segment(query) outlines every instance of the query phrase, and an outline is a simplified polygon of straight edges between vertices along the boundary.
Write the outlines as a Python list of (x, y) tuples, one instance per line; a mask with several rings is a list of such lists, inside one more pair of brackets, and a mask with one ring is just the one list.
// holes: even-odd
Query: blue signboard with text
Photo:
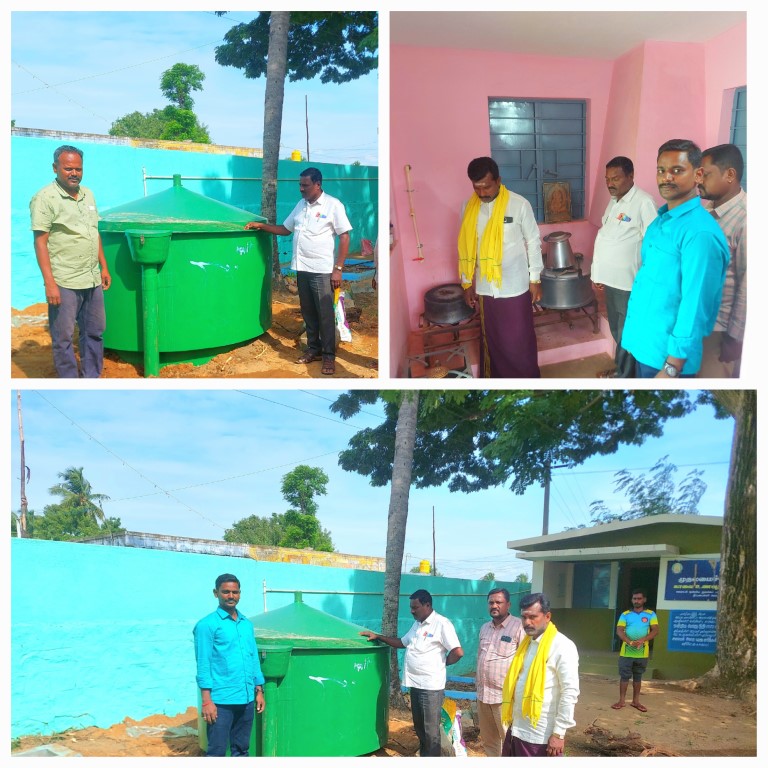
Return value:
[(718, 596), (720, 572), (720, 561), (715, 559), (711, 560), (674, 560), (667, 563), (665, 595), (665, 601), (716, 601)]
[(688, 611), (676, 611), (670, 611), (670, 623), (668, 635), (668, 651), (678, 651), (708, 653), (716, 653), (716, 626), (717, 612), (700, 610)]

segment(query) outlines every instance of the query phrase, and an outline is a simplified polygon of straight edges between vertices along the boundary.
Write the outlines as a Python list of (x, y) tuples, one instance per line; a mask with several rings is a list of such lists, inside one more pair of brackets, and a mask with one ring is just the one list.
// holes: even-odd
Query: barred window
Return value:
[(573, 219), (584, 219), (585, 203), (586, 128), (586, 100), (527, 100), (490, 98), (489, 103), (491, 154), (499, 166), (502, 179), (506, 187), (526, 198), (531, 204), (538, 222), (546, 222), (545, 192), (554, 188), (551, 182), (564, 182), (570, 201), (570, 214)]
[(739, 148), (743, 155), (745, 167), (743, 177), (741, 183), (742, 188), (746, 190), (747, 186), (747, 93), (746, 86), (735, 89), (732, 110), (730, 136), (730, 143), (735, 144)]

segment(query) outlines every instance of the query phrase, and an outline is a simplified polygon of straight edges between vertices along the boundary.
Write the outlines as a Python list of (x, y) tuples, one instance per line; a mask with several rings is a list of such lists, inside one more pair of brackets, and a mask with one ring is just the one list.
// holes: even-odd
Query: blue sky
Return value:
[[(337, 551), (384, 557), (389, 488), (372, 488), (365, 477), (342, 471), (337, 465), (337, 454), (357, 430), (381, 422), (381, 409), (376, 405), (346, 423), (327, 410), (337, 391), (213, 390), (23, 390), (22, 397), (26, 458), (32, 476), (27, 488), (29, 508), (41, 513), (45, 505), (56, 501), (46, 490), (58, 482), (57, 474), (70, 466), (82, 467), (94, 490), (112, 497), (104, 506), (106, 515), (119, 517), (127, 530), (220, 540), (226, 528), (242, 517), (283, 512), (288, 507), (280, 493), (281, 478), (298, 463), (321, 467), (329, 476), (328, 495), (318, 498), (320, 523), (331, 532)], [(412, 490), (405, 550), (409, 568), (432, 556), (432, 507), (436, 517), (438, 569), (447, 575), (477, 579), (492, 570), (499, 579), (511, 579), (529, 567), (506, 549), (506, 541), (540, 535), (543, 492), (538, 486), (519, 497), (502, 488), (469, 495), (449, 492), (445, 488)], [(613, 473), (622, 468), (647, 470), (665, 454), (679, 466), (678, 481), (693, 467), (702, 469), (708, 488), (699, 507), (702, 514), (722, 516), (733, 427), (732, 420), (717, 421), (708, 406), (681, 420), (668, 422), (664, 436), (606, 457), (595, 458), (569, 472), (556, 472), (552, 486), (550, 532), (589, 522), (588, 504), (595, 499), (623, 501), (612, 488)], [(11, 433), (10, 500), (12, 510), (19, 508), (19, 454), (15, 391), (9, 400)]]
[[(263, 116), (265, 78), (248, 80), (239, 69), (221, 66), (214, 61), (214, 49), (233, 25), (251, 20), (259, 12), (239, 10), (218, 18), (213, 12), (12, 12), (11, 117), (21, 127), (107, 134), (113, 120), (133, 111), (150, 112), (167, 104), (159, 89), (161, 73), (176, 63), (196, 64), (205, 74), (204, 90), (192, 93), (200, 122), (208, 126), (213, 143), (262, 148)], [(294, 148), (306, 153), (305, 96), (308, 100), (310, 159), (316, 162), (378, 164), (377, 73), (372, 73), (356, 81), (340, 85), (322, 84), (317, 80), (286, 83), (280, 158), (288, 157)]]

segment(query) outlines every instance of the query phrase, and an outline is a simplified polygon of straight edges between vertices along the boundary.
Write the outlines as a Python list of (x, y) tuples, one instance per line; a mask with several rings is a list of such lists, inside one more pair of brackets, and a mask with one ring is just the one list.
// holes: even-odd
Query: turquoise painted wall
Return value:
[[(84, 171), (83, 184), (93, 190), (100, 212), (144, 196), (142, 168), (148, 175), (161, 176), (171, 175), (217, 177), (222, 180), (182, 180), (183, 185), (190, 190), (255, 213), (260, 213), (261, 183), (257, 181), (228, 181), (224, 178), (261, 177), (262, 160), (256, 158), (127, 146), (57, 138), (11, 136), (11, 255), (12, 259), (11, 306), (20, 309), (45, 300), (42, 282), (35, 259), (29, 222), (29, 203), (35, 192), (53, 180), (52, 163), (53, 151), (63, 144), (72, 144), (84, 151)], [(374, 241), (377, 235), (378, 183), (378, 167), (310, 163), (323, 172), (325, 191), (343, 201), (352, 225), (351, 252), (359, 251), (361, 237)], [(298, 173), (311, 164), (304, 162), (279, 161), (278, 178), (287, 180), (278, 184), (277, 220), (281, 223), (299, 200)], [(281, 237), (278, 242), (281, 261), (290, 261), (292, 237)], [(170, 180), (147, 180), (147, 195), (162, 191), (171, 185)]]
[[(13, 539), (11, 543), (11, 738), (29, 734), (50, 734), (70, 728), (107, 727), (129, 717), (139, 720), (154, 714), (175, 715), (196, 704), (195, 666), (191, 631), (196, 621), (217, 607), (211, 591), (216, 575), (230, 571), (241, 579), (243, 591), (240, 607), (248, 617), (263, 613), (262, 582), (266, 580), (268, 589), (382, 592), (384, 573), (255, 561), (231, 557), (58, 542)], [(487, 620), (486, 596), (492, 583), (404, 574), (400, 590), (407, 595), (422, 587), (434, 593), (434, 608), (454, 621), (466, 657), (450, 671), (462, 675), (474, 671), (479, 627)], [(380, 629), (382, 602), (381, 595), (304, 594), (304, 603), (375, 631)], [(407, 596), (401, 599), (399, 631), (403, 635), (411, 625)], [(268, 609), (276, 609), (293, 601), (293, 594), (268, 594)], [(528, 591), (528, 585), (500, 583), (513, 593), (513, 611), (517, 612), (519, 595)]]

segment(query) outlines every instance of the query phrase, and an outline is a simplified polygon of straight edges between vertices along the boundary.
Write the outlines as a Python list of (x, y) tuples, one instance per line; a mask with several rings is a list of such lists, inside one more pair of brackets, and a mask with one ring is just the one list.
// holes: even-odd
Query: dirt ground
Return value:
[[(373, 292), (355, 292), (348, 312), (352, 341), (340, 343), (337, 348), (336, 373), (332, 376), (322, 376), (320, 361), (307, 365), (300, 365), (295, 362), (301, 353), (302, 320), (297, 296), (287, 289), (273, 292), (273, 323), (271, 329), (249, 343), (219, 355), (203, 365), (181, 364), (164, 366), (160, 371), (160, 378), (289, 378), (293, 379), (374, 378), (378, 375), (378, 319), (377, 294)], [(11, 321), (11, 376), (15, 378), (55, 378), (50, 339), (47, 326), (47, 304), (41, 303), (19, 310), (13, 309)], [(143, 378), (143, 365), (122, 361), (114, 351), (106, 350), (102, 378)], [(349, 296), (349, 285), (343, 287)]]
[[(587, 731), (597, 728), (617, 738), (625, 738), (631, 733), (630, 744), (640, 743), (658, 754), (688, 756), (756, 756), (756, 712), (754, 707), (734, 698), (691, 690), (683, 683), (653, 681), (643, 682), (642, 701), (649, 711), (644, 714), (629, 706), (617, 712), (609, 706), (617, 700), (618, 684), (616, 680), (585, 674), (581, 681), (581, 694), (576, 709), (576, 725), (566, 737), (566, 754), (570, 756), (593, 756), (639, 754), (623, 751), (609, 752), (598, 746)], [(200, 752), (195, 735), (172, 736), (167, 734), (133, 736), (128, 733), (130, 726), (197, 728), (197, 712), (191, 706), (187, 711), (174, 717), (154, 716), (138, 722), (129, 719), (108, 729), (90, 728), (58, 734), (54, 737), (27, 737), (14, 741), (13, 752), (28, 750), (40, 745), (52, 744), (85, 756), (199, 756)], [(386, 757), (412, 756), (417, 752), (418, 744), (408, 712), (392, 712), (389, 725), (389, 739), (386, 745), (371, 756)], [(484, 756), (476, 729), (465, 716), (463, 734), (469, 756)]]

